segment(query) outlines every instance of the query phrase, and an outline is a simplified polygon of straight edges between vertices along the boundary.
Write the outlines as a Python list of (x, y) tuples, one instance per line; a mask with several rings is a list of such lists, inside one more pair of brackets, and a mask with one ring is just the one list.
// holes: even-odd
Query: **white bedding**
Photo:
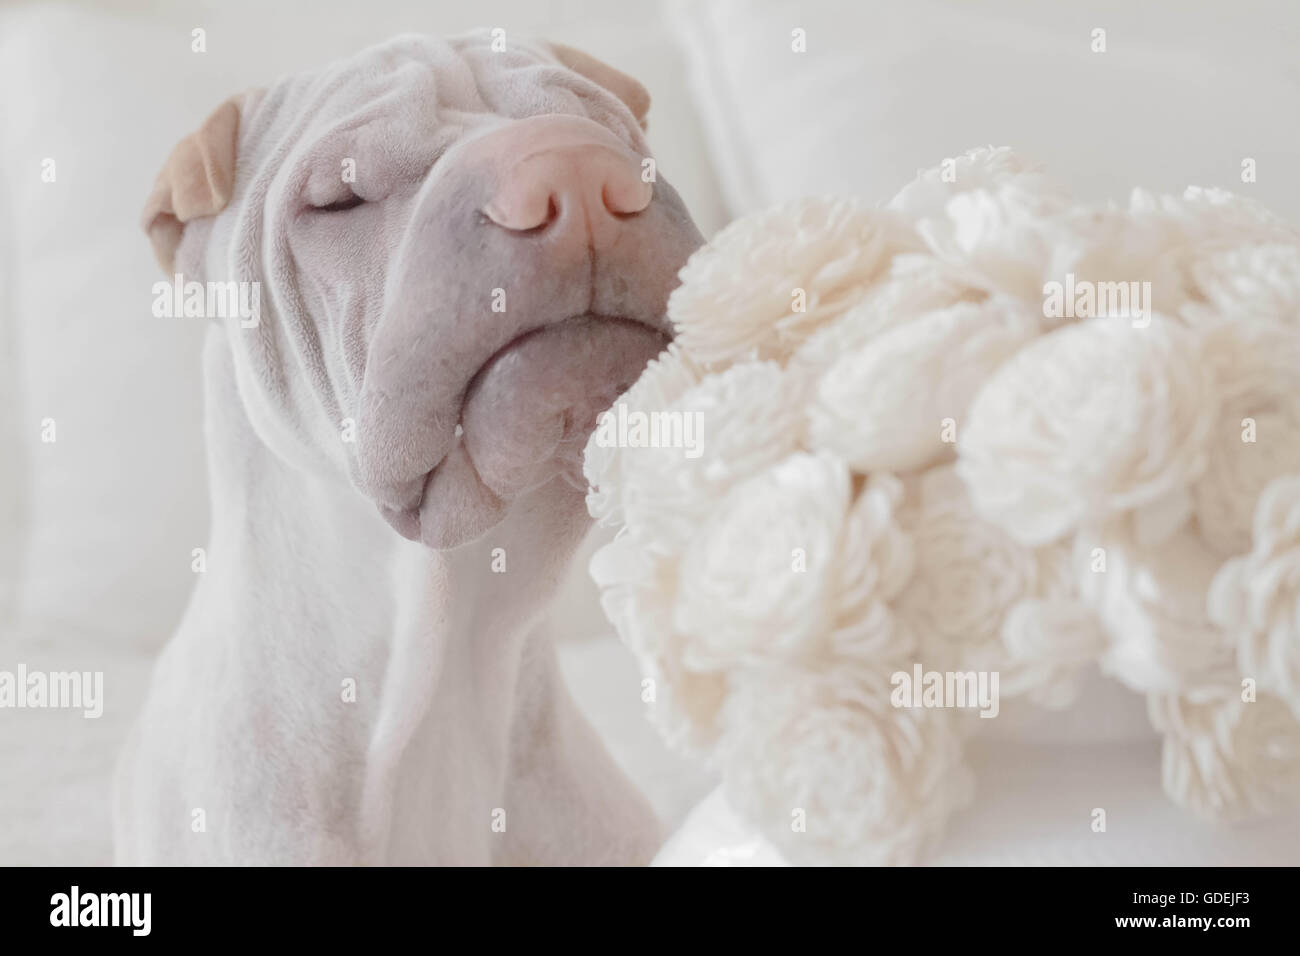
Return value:
[(153, 654), (121, 645), (105, 633), (60, 626), (44, 633), (5, 634), (2, 668), (10, 670), (23, 663), (30, 671), (103, 671), (105, 707), (100, 718), (87, 718), (78, 710), (6, 710), (0, 720), (0, 865), (107, 865), (112, 862), (110, 784), (115, 757), (146, 690)]
[[(63, 628), (44, 634), (0, 635), (5, 650), (2, 668), (11, 670), (19, 663), (44, 671), (103, 671), (105, 705), (100, 719), (86, 719), (79, 710), (6, 710), (0, 720), (0, 865), (109, 865), (112, 861), (110, 821), (110, 782), (116, 755), (142, 701), (153, 663), (152, 653), (116, 646), (106, 633)], [(639, 708), (639, 676), (633, 661), (611, 635), (567, 643), (561, 647), (561, 665), (575, 699), (605, 739), (618, 763), (649, 799), (670, 830), (715, 783), (709, 775), (665, 749)]]

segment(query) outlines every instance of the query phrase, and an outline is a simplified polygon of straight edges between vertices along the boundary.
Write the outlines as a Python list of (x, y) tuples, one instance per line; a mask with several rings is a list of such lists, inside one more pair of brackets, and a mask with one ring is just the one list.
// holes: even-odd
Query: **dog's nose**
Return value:
[(513, 232), (533, 234), (555, 230), (598, 238), (623, 218), (641, 212), (651, 203), (652, 185), (642, 180), (641, 170), (632, 156), (602, 142), (585, 142), (553, 147), (521, 158), (505, 172), (502, 183), (483, 211), (494, 224)]

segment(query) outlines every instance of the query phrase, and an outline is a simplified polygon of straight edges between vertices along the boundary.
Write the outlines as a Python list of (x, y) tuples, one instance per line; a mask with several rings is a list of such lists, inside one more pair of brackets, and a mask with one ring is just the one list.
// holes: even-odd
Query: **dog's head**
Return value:
[(445, 41), (403, 36), (316, 73), (297, 76), (226, 102), (172, 153), (147, 204), (144, 221), (161, 264), (189, 281), (257, 283), (260, 322), (227, 319), (241, 398), (254, 429), (270, 448), (302, 467), (336, 470), (372, 499), (397, 532), (435, 548), (450, 548), (478, 537), (501, 519), (512, 501), (555, 478), (579, 479), (582, 450), (596, 417), (668, 341), (664, 309), (679, 268), (702, 240), (674, 190), (656, 173), (642, 132), (650, 97), (635, 80), (576, 50), (480, 34)]

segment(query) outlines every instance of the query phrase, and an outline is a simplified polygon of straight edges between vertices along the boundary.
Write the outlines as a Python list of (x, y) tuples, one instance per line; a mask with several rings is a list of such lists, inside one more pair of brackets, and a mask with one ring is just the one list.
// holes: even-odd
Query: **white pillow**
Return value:
[[(1227, 7), (1166, 0), (1082, 0), (1065, 5), (1025, 0), (911, 0), (907, 3), (804, 3), (797, 0), (677, 0), (672, 7), (730, 210), (737, 215), (783, 199), (822, 193), (855, 194), (885, 202), (918, 171), (978, 145), (1004, 145), (1045, 162), (1047, 170), (1083, 200), (1126, 199), (1134, 185), (1180, 194), (1186, 185), (1219, 186), (1260, 200), (1293, 221), (1300, 221), (1300, 195), (1291, 179), (1300, 159), (1300, 80), (1293, 68), (1300, 30), (1300, 6), (1288, 0), (1242, 0)], [(806, 53), (792, 52), (792, 30), (806, 30)], [(1242, 162), (1255, 159), (1257, 182), (1242, 183)], [(1092, 53), (1095, 29), (1105, 30), (1105, 53)]]

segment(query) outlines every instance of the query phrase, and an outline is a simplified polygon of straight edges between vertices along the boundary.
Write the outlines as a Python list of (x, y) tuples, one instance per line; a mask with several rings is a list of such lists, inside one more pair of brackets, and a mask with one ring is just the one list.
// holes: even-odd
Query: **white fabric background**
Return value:
[[(1133, 186), (1180, 193), (1186, 185), (1218, 186), (1250, 195), (1292, 219), (1300, 221), (1300, 195), (1292, 176), (1300, 160), (1300, 69), (1300, 6), (1290, 0), (1076, 0), (1061, 4), (1028, 0), (911, 0), (905, 3), (844, 3), (791, 0), (674, 0), (673, 20), (686, 50), (712, 152), (730, 207), (737, 213), (808, 194), (856, 194), (885, 202), (920, 169), (979, 145), (1009, 146), (1039, 160), (1081, 200), (1126, 199)], [(1258, 161), (1258, 182), (1242, 185), (1239, 164), (1246, 155)], [(791, 29), (806, 29), (808, 53), (791, 53)], [(1107, 53), (1091, 53), (1091, 30), (1106, 29)]]

